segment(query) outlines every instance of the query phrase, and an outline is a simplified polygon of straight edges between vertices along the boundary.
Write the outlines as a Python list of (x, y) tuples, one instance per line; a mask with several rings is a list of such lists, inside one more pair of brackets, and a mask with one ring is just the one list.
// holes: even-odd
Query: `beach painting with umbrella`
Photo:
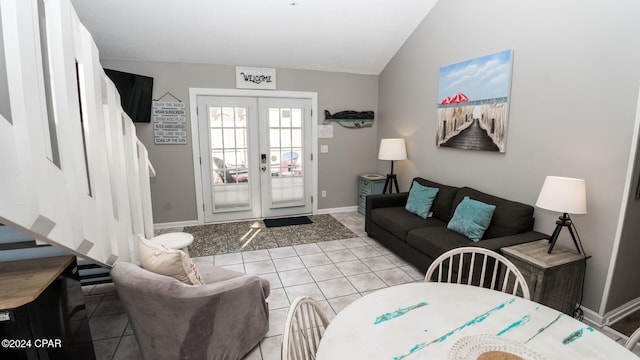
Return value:
[(505, 148), (509, 98), (512, 68), (513, 50), (507, 50), (500, 52), (480, 57), (440, 68), (438, 98), (436, 144), (441, 147), (447, 147), (471, 150), (479, 150), (505, 152)]

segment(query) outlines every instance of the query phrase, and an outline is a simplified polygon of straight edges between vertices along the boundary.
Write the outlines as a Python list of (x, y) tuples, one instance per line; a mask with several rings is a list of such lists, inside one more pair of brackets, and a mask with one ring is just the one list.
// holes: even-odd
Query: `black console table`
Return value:
[(85, 308), (84, 300), (79, 280), (75, 255), (15, 261), (0, 263), (0, 342), (0, 359), (23, 359), (27, 360), (60, 359), (95, 359), (95, 355)]

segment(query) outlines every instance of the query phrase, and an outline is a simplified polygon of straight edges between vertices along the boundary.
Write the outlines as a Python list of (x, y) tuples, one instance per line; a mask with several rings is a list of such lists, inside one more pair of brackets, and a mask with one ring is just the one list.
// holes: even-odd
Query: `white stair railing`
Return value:
[(149, 177), (155, 175), (144, 146), (137, 138), (134, 124), (121, 108), (119, 96), (113, 84), (106, 76), (99, 62), (98, 50), (89, 33), (79, 21), (69, 0), (0, 0), (1, 41), (0, 48), (0, 222), (32, 236), (38, 240), (61, 248), (105, 266), (110, 266), (118, 260), (137, 261), (136, 234), (153, 235)]

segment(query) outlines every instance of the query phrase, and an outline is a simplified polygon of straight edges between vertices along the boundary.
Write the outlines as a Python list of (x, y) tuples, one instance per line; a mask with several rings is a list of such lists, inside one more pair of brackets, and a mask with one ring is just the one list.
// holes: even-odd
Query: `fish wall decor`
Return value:
[(354, 128), (371, 127), (373, 123), (374, 119), (374, 111), (343, 111), (332, 114), (327, 110), (325, 110), (325, 119), (322, 124), (328, 124), (333, 121), (337, 122), (339, 124), (344, 127), (349, 128)]

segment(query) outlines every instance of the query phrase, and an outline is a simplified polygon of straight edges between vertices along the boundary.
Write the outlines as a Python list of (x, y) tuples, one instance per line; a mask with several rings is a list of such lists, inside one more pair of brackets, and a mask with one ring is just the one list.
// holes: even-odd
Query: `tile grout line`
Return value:
[[(336, 315), (337, 313), (331, 304), (329, 300), (357, 294), (363, 297), (365, 293), (376, 289), (360, 291), (353, 281), (349, 279), (349, 276), (362, 275), (360, 274), (356, 274), (348, 275), (338, 268), (338, 270), (342, 276), (332, 279), (322, 280), (326, 281), (343, 278), (352, 286), (357, 293), (329, 298), (325, 291), (320, 286), (318, 281), (309, 272), (309, 266), (307, 266), (301, 258), (302, 255), (295, 250), (295, 246), (292, 246), (296, 255), (288, 257), (276, 258), (272, 258), (272, 261), (277, 259), (288, 258), (298, 258), (304, 266), (303, 269), (309, 273), (312, 280), (309, 284), (313, 283), (319, 290), (323, 296), (322, 301), (326, 301)], [(377, 275), (374, 270), (362, 260), (367, 258), (361, 258), (352, 252), (351, 249), (363, 247), (373, 247), (360, 237), (356, 238), (363, 240), (364, 244), (363, 246), (346, 247), (341, 240), (349, 240), (347, 239), (334, 240), (339, 242), (344, 248), (338, 250), (346, 250), (356, 258), (349, 261), (359, 261), (370, 271), (361, 273), (364, 274), (371, 273), (386, 287), (392, 286)], [(321, 247), (319, 246), (321, 252), (304, 255), (320, 254), (321, 253), (329, 259), (331, 265), (333, 265), (337, 268), (336, 264), (348, 261), (335, 261), (327, 255), (327, 251)], [(393, 263), (391, 261), (385, 254), (379, 253), (378, 255), (369, 257), (370, 258), (380, 257), (384, 258), (392, 263), (392, 267), (383, 270), (397, 269), (406, 274), (399, 266)], [(292, 300), (286, 290), (286, 288), (283, 283), (282, 286), (289, 303), (292, 303), (294, 299)], [(276, 273), (282, 284), (282, 277), (280, 275), (280, 271), (291, 271), (297, 269), (285, 270), (276, 270)], [(415, 281), (411, 276), (407, 274), (413, 281)], [(304, 284), (291, 285), (293, 286), (304, 285)], [(329, 250), (333, 252), (337, 250)], [(312, 269), (315, 266), (311, 266)]]

